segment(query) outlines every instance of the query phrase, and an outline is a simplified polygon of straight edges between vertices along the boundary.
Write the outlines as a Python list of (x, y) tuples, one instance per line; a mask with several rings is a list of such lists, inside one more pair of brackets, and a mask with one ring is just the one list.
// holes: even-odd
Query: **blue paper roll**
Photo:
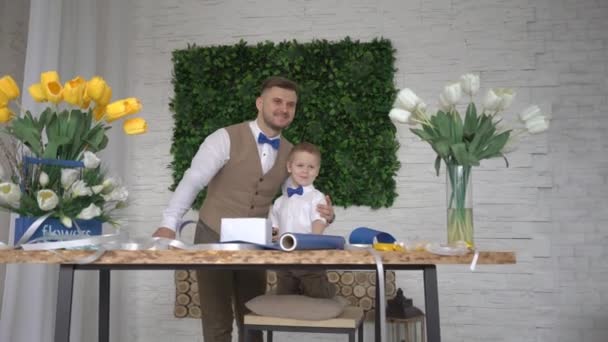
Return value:
[(350, 235), (349, 240), (349, 244), (359, 244), (370, 245), (375, 242), (382, 243), (393, 243), (397, 240), (393, 236), (388, 233), (365, 227), (360, 227), (353, 230)]
[(280, 236), (279, 245), (280, 249), (284, 251), (303, 250), (341, 249), (344, 249), (345, 239), (341, 236), (340, 236), (309, 234), (285, 233)]

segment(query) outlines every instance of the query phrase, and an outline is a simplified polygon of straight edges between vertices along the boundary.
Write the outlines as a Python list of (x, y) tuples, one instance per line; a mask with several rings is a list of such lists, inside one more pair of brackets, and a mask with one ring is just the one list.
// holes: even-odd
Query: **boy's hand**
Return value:
[(171, 239), (175, 239), (176, 236), (175, 231), (169, 228), (165, 227), (160, 227), (154, 232), (152, 236), (155, 237), (166, 238)]
[(326, 220), (328, 224), (332, 224), (335, 219), (335, 215), (331, 201), (330, 195), (326, 195), (325, 198), (327, 204), (321, 204), (317, 205), (317, 210), (321, 216), (322, 217)]

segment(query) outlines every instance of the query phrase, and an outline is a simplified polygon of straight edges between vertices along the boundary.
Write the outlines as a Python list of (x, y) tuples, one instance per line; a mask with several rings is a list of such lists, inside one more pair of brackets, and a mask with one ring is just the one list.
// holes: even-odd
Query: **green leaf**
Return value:
[(48, 107), (40, 114), (39, 119), (37, 125), (37, 129), (41, 132), (42, 132), (44, 128), (48, 123), (48, 122), (54, 113), (54, 111), (49, 107)]
[(463, 134), (465, 138), (470, 138), (475, 132), (476, 127), (477, 129), (477, 120), (476, 107), (475, 105), (472, 101), (467, 107), (465, 118), (465, 120), (463, 130)]
[(451, 146), (452, 153), (454, 157), (459, 165), (468, 166), (468, 152), (464, 143), (459, 143)]
[(27, 115), (21, 119), (17, 119), (13, 120), (12, 125), (9, 131), (10, 134), (30, 148), (30, 149), (34, 155), (39, 156), (42, 154), (42, 150), (41, 137), (40, 133), (35, 126), (31, 118), (27, 118)]
[(479, 166), (479, 159), (469, 151), (466, 150), (466, 143), (460, 143), (451, 146), (452, 153), (457, 164), (465, 166)]
[(509, 163), (508, 160), (505, 155), (501, 153), (502, 156), (506, 164), (507, 169), (509, 167)]
[(46, 127), (47, 138), (50, 140), (54, 140), (55, 139), (61, 135), (60, 129), (59, 118), (56, 113), (52, 113), (49, 119), (48, 117)]
[(438, 134), (432, 127), (427, 124), (423, 124), (422, 127), (425, 132), (432, 137), (435, 138), (439, 135)]
[(440, 110), (431, 120), (431, 121), (437, 130), (439, 134), (439, 136), (444, 137), (451, 141), (451, 120), (449, 116), (445, 113)]
[(486, 137), (489, 133), (490, 136), (493, 132), (492, 122), (490, 117), (486, 115), (482, 115), (480, 118), (480, 123), (476, 131), (473, 139), (469, 145), (468, 150), (475, 154), (479, 151), (478, 146), (484, 146)]
[(425, 141), (430, 142), (433, 140), (433, 137), (430, 135), (424, 130), (416, 128), (411, 128), (410, 131)]
[(493, 137), (488, 141), (487, 145), (480, 154), (479, 159), (489, 158), (493, 156), (498, 155), (507, 142), (511, 131), (507, 131)]
[(440, 171), (440, 167), (442, 159), (438, 154), (435, 160), (434, 165), (436, 171), (436, 175), (439, 176)]
[(453, 111), (451, 115), (452, 119), (451, 131), (452, 143), (454, 144), (462, 142), (463, 132), (463, 123), (459, 113), (457, 111)]
[(443, 138), (439, 138), (439, 139), (432, 143), (431, 144), (432, 147), (435, 152), (442, 158), (447, 158), (450, 152), (450, 145), (447, 139)]

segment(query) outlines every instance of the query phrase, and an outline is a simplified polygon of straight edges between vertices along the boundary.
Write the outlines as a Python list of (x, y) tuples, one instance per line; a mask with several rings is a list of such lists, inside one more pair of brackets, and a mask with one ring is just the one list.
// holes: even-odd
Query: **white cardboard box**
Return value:
[(240, 241), (249, 242), (259, 244), (270, 244), (272, 236), (272, 229), (270, 221), (264, 218), (221, 218), (221, 227), (220, 242)]

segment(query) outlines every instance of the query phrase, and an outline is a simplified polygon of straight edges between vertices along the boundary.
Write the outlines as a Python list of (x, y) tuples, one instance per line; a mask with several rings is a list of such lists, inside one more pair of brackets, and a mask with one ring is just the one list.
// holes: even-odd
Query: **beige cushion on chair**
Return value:
[(333, 299), (315, 298), (299, 295), (274, 295), (270, 294), (256, 297), (245, 304), (248, 309), (258, 315), (311, 321), (321, 320), (325, 320), (337, 317), (343, 312), (344, 308), (343, 304)]
[(343, 311), (340, 316), (334, 318), (323, 320), (301, 320), (288, 318), (261, 316), (254, 314), (248, 314), (244, 316), (244, 323), (247, 325), (261, 325), (278, 326), (301, 327), (335, 328), (357, 328), (363, 317), (363, 311), (360, 307), (348, 306)]

